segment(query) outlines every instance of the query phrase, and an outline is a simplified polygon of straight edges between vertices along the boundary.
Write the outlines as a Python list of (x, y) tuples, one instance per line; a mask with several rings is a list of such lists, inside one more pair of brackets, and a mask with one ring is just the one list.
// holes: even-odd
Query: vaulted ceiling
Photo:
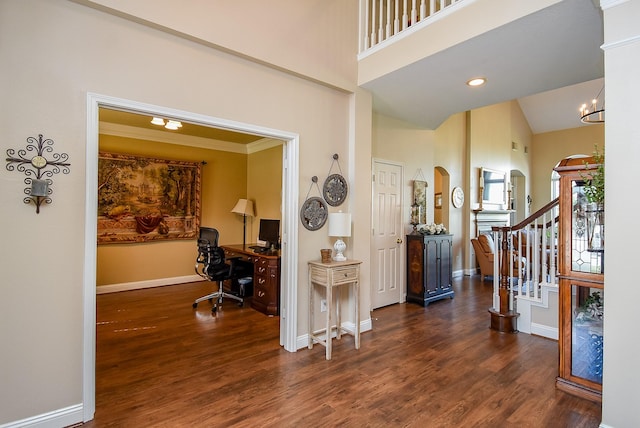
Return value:
[[(595, 97), (602, 90), (604, 70), (602, 11), (590, 0), (564, 0), (551, 6), (485, 33), (366, 83), (364, 87), (373, 93), (375, 110), (389, 116), (405, 120), (428, 129), (435, 129), (452, 114), (502, 102), (517, 99), (534, 133), (538, 133), (581, 126), (577, 116), (579, 106)], [(488, 82), (482, 87), (470, 88), (465, 84), (471, 77), (485, 76)]]

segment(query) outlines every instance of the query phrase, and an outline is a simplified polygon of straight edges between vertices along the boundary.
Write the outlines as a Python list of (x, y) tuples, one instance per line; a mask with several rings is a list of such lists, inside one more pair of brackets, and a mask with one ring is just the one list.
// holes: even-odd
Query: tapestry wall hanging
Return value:
[(120, 154), (100, 153), (98, 161), (98, 203), (97, 236), (98, 244), (111, 243), (136, 243), (160, 240), (195, 239), (199, 228), (200, 218), (201, 163), (158, 159)]
[(413, 194), (414, 202), (417, 203), (420, 208), (419, 214), (420, 216), (419, 220), (419, 224), (426, 224), (426, 214), (427, 210), (426, 199), (426, 190), (428, 185), (426, 181), (418, 180), (413, 180)]

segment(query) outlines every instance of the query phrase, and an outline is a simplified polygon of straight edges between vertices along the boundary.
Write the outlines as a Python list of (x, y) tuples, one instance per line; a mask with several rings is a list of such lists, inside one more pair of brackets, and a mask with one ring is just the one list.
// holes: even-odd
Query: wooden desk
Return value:
[(254, 268), (253, 281), (253, 296), (251, 300), (251, 307), (254, 309), (267, 315), (274, 316), (279, 314), (280, 290), (280, 267), (281, 255), (279, 250), (257, 253), (249, 247), (254, 246), (258, 244), (236, 244), (234, 245), (221, 245), (225, 252), (225, 257), (239, 256), (243, 260), (247, 261), (253, 264)]
[[(353, 285), (354, 304), (355, 308), (354, 321), (355, 327), (354, 331), (348, 331), (341, 326), (341, 311), (340, 307), (341, 295), (337, 292), (336, 303), (336, 337), (340, 340), (342, 332), (352, 334), (355, 339), (355, 348), (359, 350), (360, 344), (359, 295), (359, 270), (361, 261), (353, 260), (349, 260), (342, 262), (323, 263), (319, 261), (309, 261), (309, 292), (310, 296), (309, 319), (309, 337), (308, 348), (312, 349), (314, 341), (326, 347), (326, 360), (331, 360), (332, 342), (332, 312), (333, 288), (348, 285)], [(326, 297), (326, 328), (314, 332), (313, 324), (314, 316), (314, 285), (325, 287)], [(324, 332), (324, 338), (319, 337)]]

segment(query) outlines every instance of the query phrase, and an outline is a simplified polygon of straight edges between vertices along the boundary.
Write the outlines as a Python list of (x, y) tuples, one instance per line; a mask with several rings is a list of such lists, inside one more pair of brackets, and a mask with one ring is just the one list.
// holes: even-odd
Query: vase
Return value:
[(600, 203), (592, 202), (587, 204), (585, 212), (586, 214), (587, 227), (588, 249), (591, 251), (604, 251), (604, 204)]

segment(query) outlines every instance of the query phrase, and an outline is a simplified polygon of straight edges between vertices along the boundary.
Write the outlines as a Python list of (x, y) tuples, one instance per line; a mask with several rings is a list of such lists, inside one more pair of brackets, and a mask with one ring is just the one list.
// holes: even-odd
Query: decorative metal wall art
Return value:
[(326, 222), (328, 215), (328, 208), (324, 200), (319, 197), (313, 197), (309, 198), (309, 194), (314, 184), (315, 184), (319, 193), (320, 191), (318, 184), (318, 176), (312, 176), (312, 183), (300, 211), (300, 218), (303, 225), (306, 229), (313, 231), (320, 229)]
[(27, 204), (33, 202), (36, 206), (36, 213), (39, 214), (41, 203), (51, 204), (52, 200), (50, 196), (53, 191), (50, 186), (54, 183), (51, 178), (55, 174), (62, 173), (67, 174), (70, 172), (68, 160), (69, 156), (65, 153), (52, 153), (52, 160), (46, 159), (45, 154), (53, 152), (53, 147), (54, 141), (50, 139), (43, 139), (43, 135), (39, 133), (37, 141), (35, 137), (28, 137), (26, 148), (17, 150), (7, 148), (6, 169), (10, 171), (16, 170), (25, 173), (26, 177), (23, 182), (28, 186), (23, 191), (27, 195), (22, 201)]
[[(332, 206), (339, 206), (345, 201), (348, 191), (348, 187), (346, 179), (343, 177), (338, 160), (340, 155), (334, 154), (327, 179), (325, 180), (323, 188), (323, 196), (327, 203)], [(339, 174), (330, 174), (334, 163), (336, 163), (340, 172)]]

